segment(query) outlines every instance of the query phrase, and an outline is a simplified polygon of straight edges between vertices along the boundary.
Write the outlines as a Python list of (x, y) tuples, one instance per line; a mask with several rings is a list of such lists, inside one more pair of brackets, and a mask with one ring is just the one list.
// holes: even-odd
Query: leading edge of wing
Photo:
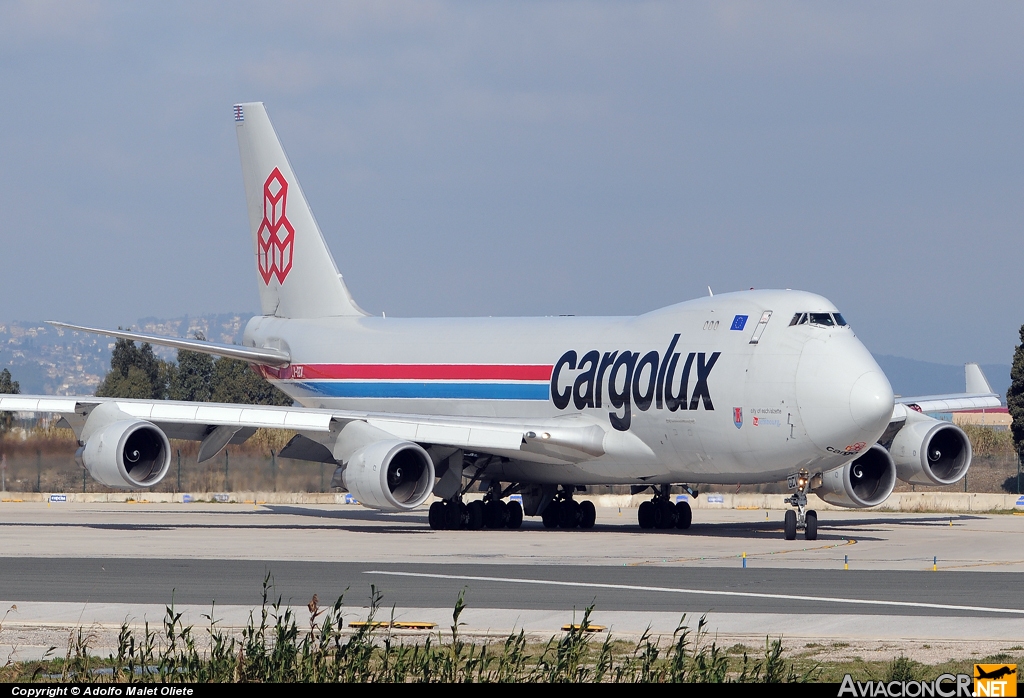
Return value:
[(87, 415), (94, 406), (107, 403), (115, 403), (121, 411), (130, 416), (159, 424), (195, 424), (209, 426), (229, 426), (318, 431), (329, 431), (332, 419), (337, 417), (337, 411), (309, 408), (135, 399), (74, 396), (0, 395), (0, 411)]
[(211, 354), (246, 361), (252, 363), (277, 367), (286, 366), (290, 361), (290, 356), (287, 352), (267, 347), (259, 348), (217, 343), (204, 340), (173, 337), (120, 330), (107, 330), (74, 325), (56, 321), (46, 321), (52, 326), (59, 328), (90, 333), (143, 342), (201, 353)]
[[(564, 419), (525, 421), (503, 418), (440, 416), (394, 413), (381, 413), (299, 407), (259, 406), (233, 404), (70, 396), (0, 395), (0, 411), (70, 414), (86, 415), (96, 405), (113, 402), (125, 414), (157, 424), (182, 424), (280, 429), (315, 432), (328, 432), (351, 421), (364, 421), (401, 439), (482, 451), (528, 451), (566, 456), (571, 460), (599, 457), (606, 452), (608, 431), (595, 423), (568, 424)], [(627, 436), (612, 434), (621, 438), (612, 444), (613, 450), (629, 449), (645, 456), (647, 449), (633, 443), (617, 443)]]
[(1002, 403), (999, 395), (994, 393), (984, 394), (955, 394), (909, 397), (900, 397), (895, 399), (896, 405), (919, 408), (923, 412), (947, 412), (982, 409), (1001, 407)]

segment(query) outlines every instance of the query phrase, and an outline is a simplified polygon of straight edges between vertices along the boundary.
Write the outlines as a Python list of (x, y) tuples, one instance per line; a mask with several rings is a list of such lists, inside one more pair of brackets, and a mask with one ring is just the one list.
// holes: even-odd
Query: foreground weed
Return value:
[(300, 621), (280, 596), (274, 597), (272, 577), (264, 578), (261, 608), (250, 613), (246, 626), (235, 636), (218, 627), (214, 609), (204, 617), (208, 622), (205, 638), (195, 632), (172, 603), (166, 607), (161, 630), (133, 630), (127, 621), (119, 629), (116, 652), (102, 660), (89, 651), (97, 636), (82, 627), (70, 634), (64, 661), (50, 661), (50, 671), (59, 670), (60, 674), (42, 672), (43, 662), (34, 673), (28, 665), (1, 667), (7, 677), (58, 678), (63, 681), (168, 682), (302, 682), (394, 683), (521, 682), (579, 683), (590, 682), (785, 682), (813, 680), (813, 670), (800, 675), (784, 656), (782, 641), (766, 639), (764, 656), (752, 661), (744, 652), (741, 666), (732, 667), (729, 654), (708, 637), (708, 622), (702, 615), (694, 630), (683, 616), (667, 646), (648, 629), (636, 643), (626, 644), (606, 635), (600, 645), (594, 640), (593, 604), (584, 611), (582, 621), (540, 646), (530, 644), (523, 630), (511, 633), (500, 645), (467, 641), (462, 634), (465, 590), (460, 593), (453, 611), (450, 632), (440, 632), (406, 643), (392, 631), (395, 609), (384, 629), (377, 625), (383, 595), (372, 585), (368, 621), (353, 628), (344, 626), (343, 595), (329, 608), (321, 606), (315, 595), (308, 605), (309, 619)]

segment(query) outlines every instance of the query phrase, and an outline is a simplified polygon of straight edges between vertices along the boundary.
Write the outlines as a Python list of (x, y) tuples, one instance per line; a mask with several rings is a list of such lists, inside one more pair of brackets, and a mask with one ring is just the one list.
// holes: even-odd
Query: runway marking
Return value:
[[(854, 538), (847, 538), (842, 542), (832, 543), (827, 546), (816, 546), (812, 548), (792, 548), (787, 550), (769, 551), (762, 553), (750, 553), (747, 557), (752, 559), (775, 555), (787, 555), (793, 553), (807, 553), (813, 551), (824, 551), (835, 548), (844, 548), (848, 546), (856, 546), (857, 542)], [(736, 560), (740, 558), (739, 554), (731, 555), (707, 555), (702, 557), (688, 558), (674, 558), (671, 562), (698, 562), (702, 560)], [(657, 559), (629, 563), (628, 567), (641, 567), (667, 563), (668, 559), (662, 557), (662, 562), (658, 563)]]
[(1024, 615), (1024, 610), (975, 606), (899, 601), (821, 597), (803, 595), (693, 589), (590, 582), (578, 582), (554, 580), (511, 578), (374, 570), (367, 570), (363, 574), (469, 581), (497, 582), (519, 584), (611, 589), (622, 590), (733, 597), (755, 598), (777, 600), (824, 602), (839, 604), (903, 607), (939, 610), (952, 610), (981, 612), (1016, 615)]
[[(829, 544), (807, 548), (796, 548), (749, 553), (748, 558), (752, 559), (765, 556), (771, 556), (830, 549), (858, 544), (856, 540), (851, 538), (839, 543)], [(741, 554), (731, 554), (729, 555), (674, 558), (672, 562), (691, 562), (696, 561), (741, 559)], [(668, 561), (663, 558), (660, 563), (655, 559), (629, 563), (628, 566), (635, 567), (662, 564)]]

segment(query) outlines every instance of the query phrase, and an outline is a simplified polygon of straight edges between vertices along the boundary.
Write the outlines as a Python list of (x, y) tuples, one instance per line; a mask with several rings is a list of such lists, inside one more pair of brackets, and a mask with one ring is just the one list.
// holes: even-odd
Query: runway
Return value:
[(264, 578), (272, 579), (271, 597), (302, 610), (314, 593), (325, 606), (342, 596), (352, 618), (365, 617), (374, 587), (383, 611), (445, 625), (461, 592), (467, 605), (465, 632), (505, 633), (519, 627), (538, 634), (553, 633), (593, 604), (596, 620), (622, 633), (642, 633), (646, 627), (670, 635), (684, 613), (692, 621), (707, 613), (711, 631), (733, 638), (762, 638), (766, 635), (884, 643), (948, 643), (951, 652), (971, 641), (1020, 645), (1024, 607), (1019, 592), (1024, 576), (1024, 517), (1009, 515), (886, 514), (873, 512), (823, 512), (818, 541), (784, 541), (781, 534), (781, 511), (703, 511), (690, 531), (639, 531), (629, 510), (602, 509), (592, 531), (545, 530), (533, 521), (520, 531), (430, 531), (424, 512), (381, 514), (352, 506), (247, 505), (43, 504), (4, 502), (0, 509), (0, 611), (16, 604), (0, 636), (0, 650), (17, 635), (23, 652), (30, 652), (42, 627), (87, 623), (113, 628), (124, 620), (158, 622), (171, 600), (200, 626), (215, 602), (221, 622), (240, 626), (261, 602)]
[(856, 614), (1004, 617), (1024, 618), (1016, 573), (857, 571), (675, 567), (447, 564), (382, 564), (371, 562), (310, 562), (275, 560), (27, 558), (5, 563), (0, 570), (0, 588), (8, 601), (144, 604), (182, 603), (187, 604), (260, 605), (264, 578), (272, 581), (271, 597), (292, 605), (304, 605), (315, 594), (326, 604), (343, 597), (356, 607), (368, 605), (373, 584), (385, 605), (412, 608), (453, 607), (461, 592), (469, 606), (523, 610), (583, 609), (591, 604), (602, 610), (645, 612), (683, 612)]

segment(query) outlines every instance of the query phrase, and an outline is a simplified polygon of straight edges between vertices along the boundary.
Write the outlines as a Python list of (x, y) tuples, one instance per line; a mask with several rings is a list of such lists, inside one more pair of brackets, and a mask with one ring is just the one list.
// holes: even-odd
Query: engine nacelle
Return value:
[(404, 511), (413, 509), (424, 503), (431, 494), (435, 480), (433, 461), (423, 448), (412, 442), (397, 440), (379, 440), (368, 444), (353, 452), (345, 465), (342, 476), (345, 487), (365, 506), (390, 511)]
[(912, 484), (923, 485), (949, 485), (957, 482), (966, 474), (971, 464), (973, 452), (969, 438), (960, 428), (950, 423), (938, 420), (908, 409), (906, 423), (897, 433), (889, 449), (896, 464), (899, 479)]
[(851, 508), (864, 508), (881, 504), (892, 492), (896, 483), (897, 468), (889, 452), (879, 444), (875, 444), (852, 462), (826, 472), (822, 476), (822, 484), (813, 490), (818, 497), (831, 504)]
[(111, 487), (134, 489), (151, 487), (159, 483), (168, 472), (171, 460), (171, 448), (164, 432), (151, 423), (141, 420), (126, 419), (107, 424), (91, 432), (84, 446), (77, 450), (76, 459), (98, 482)]

